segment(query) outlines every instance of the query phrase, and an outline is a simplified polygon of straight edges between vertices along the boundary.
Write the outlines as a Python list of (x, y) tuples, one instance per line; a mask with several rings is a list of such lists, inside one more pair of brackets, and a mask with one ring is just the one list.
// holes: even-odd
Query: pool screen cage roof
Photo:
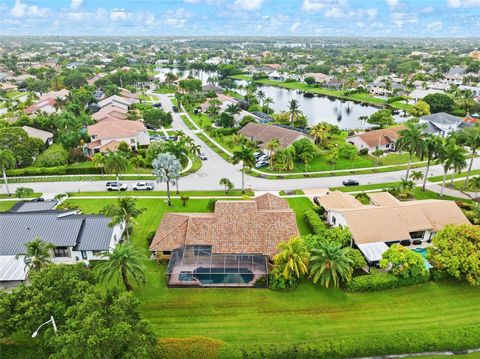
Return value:
[(211, 252), (211, 246), (199, 245), (190, 245), (174, 249), (171, 255), (167, 270), (167, 275), (171, 275), (176, 267), (195, 268), (201, 267), (210, 270), (204, 274), (231, 274), (235, 273), (242, 274), (268, 275), (268, 266), (266, 257), (261, 254), (219, 254)]

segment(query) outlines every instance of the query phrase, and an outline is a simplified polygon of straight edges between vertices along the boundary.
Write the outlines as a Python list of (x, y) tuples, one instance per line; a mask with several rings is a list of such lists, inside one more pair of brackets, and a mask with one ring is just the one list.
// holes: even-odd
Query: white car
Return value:
[(258, 158), (257, 157), (257, 162), (260, 162), (267, 161), (271, 158), (267, 155), (265, 154), (263, 155)]
[(150, 182), (139, 182), (132, 186), (134, 191), (141, 190), (145, 190), (149, 191), (154, 189), (154, 183)]
[(200, 152), (198, 156), (201, 160), (206, 160), (208, 159), (205, 153), (204, 152)]
[(260, 168), (265, 167), (269, 165), (269, 162), (267, 161), (258, 161), (255, 166), (257, 169)]
[(127, 184), (123, 184), (119, 182), (108, 182), (107, 181), (106, 186), (107, 191), (125, 191), (128, 189), (128, 185)]

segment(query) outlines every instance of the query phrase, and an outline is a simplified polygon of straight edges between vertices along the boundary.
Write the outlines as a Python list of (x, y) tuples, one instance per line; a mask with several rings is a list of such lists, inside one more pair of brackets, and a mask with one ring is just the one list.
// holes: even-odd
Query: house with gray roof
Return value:
[(121, 240), (125, 228), (124, 223), (110, 227), (111, 218), (100, 215), (85, 215), (75, 211), (62, 211), (47, 209), (52, 204), (47, 202), (24, 202), (13, 207), (11, 211), (0, 213), (0, 288), (16, 283), (25, 281), (27, 274), (22, 254), (26, 251), (25, 244), (39, 237), (46, 242), (52, 243), (55, 247), (51, 254), (53, 263), (72, 264), (83, 262), (87, 263), (92, 260), (100, 260), (102, 252), (112, 250)]
[(450, 133), (461, 130), (466, 127), (471, 126), (471, 123), (465, 122), (462, 118), (454, 116), (444, 112), (440, 112), (434, 114), (423, 116), (419, 118), (419, 124), (423, 124), (426, 126), (424, 131), (428, 133), (438, 135), (443, 137), (447, 137)]

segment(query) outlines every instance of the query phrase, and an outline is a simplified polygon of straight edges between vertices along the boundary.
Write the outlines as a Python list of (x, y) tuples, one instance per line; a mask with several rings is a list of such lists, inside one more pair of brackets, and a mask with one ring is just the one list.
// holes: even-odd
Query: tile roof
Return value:
[(100, 139), (122, 138), (127, 137), (134, 137), (140, 132), (146, 131), (146, 127), (142, 121), (116, 120), (118, 119), (107, 119), (94, 124), (87, 127), (87, 131), (90, 136), (95, 136), (95, 140)]
[(324, 196), (317, 198), (322, 207), (324, 207), (327, 211), (333, 209), (353, 209), (361, 207), (362, 203), (360, 202), (352, 196), (346, 193), (339, 191), (333, 191)]
[(246, 201), (216, 201), (215, 213), (166, 213), (163, 218), (150, 247), (151, 251), (169, 251), (187, 245), (212, 245), (212, 252), (219, 253), (259, 253), (272, 256), (276, 253), (276, 247), (279, 242), (284, 241), (298, 235), (295, 214), (288, 206), (288, 202), (284, 199), (269, 194)]
[(305, 134), (297, 131), (269, 124), (259, 124), (251, 122), (238, 131), (238, 132), (246, 137), (260, 142), (260, 146), (265, 146), (270, 140), (274, 139), (278, 139), (282, 148), (285, 148), (289, 146), (294, 142), (299, 139), (303, 137), (308, 138)]
[(399, 133), (402, 130), (406, 128), (405, 125), (400, 125), (392, 127), (378, 130), (369, 131), (351, 136), (349, 138), (357, 137), (361, 139), (370, 147), (385, 145), (391, 143), (395, 142), (397, 140), (401, 137)]
[(38, 138), (45, 142), (48, 140), (53, 138), (53, 133), (46, 131), (27, 126), (22, 126), (22, 128), (28, 135), (30, 137)]
[(23, 111), (26, 113), (33, 113), (39, 111), (40, 111), (45, 107), (49, 106), (53, 106), (55, 102), (55, 99), (51, 98), (47, 98), (47, 99), (40, 101), (28, 107)]
[(92, 113), (92, 117), (96, 122), (106, 119), (110, 118), (114, 118), (122, 120), (126, 120), (127, 116), (128, 110), (118, 107), (111, 105), (109, 105), (104, 107), (97, 112), (93, 114)]

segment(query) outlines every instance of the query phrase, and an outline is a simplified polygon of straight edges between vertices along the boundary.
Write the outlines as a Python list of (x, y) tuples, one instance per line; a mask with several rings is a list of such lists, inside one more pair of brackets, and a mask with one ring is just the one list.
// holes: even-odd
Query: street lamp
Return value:
[(51, 316), (49, 320), (39, 326), (36, 331), (32, 334), (32, 338), (34, 338), (38, 335), (38, 331), (45, 325), (49, 323), (53, 323), (52, 324), (55, 334), (57, 331), (57, 327), (53, 316)]

